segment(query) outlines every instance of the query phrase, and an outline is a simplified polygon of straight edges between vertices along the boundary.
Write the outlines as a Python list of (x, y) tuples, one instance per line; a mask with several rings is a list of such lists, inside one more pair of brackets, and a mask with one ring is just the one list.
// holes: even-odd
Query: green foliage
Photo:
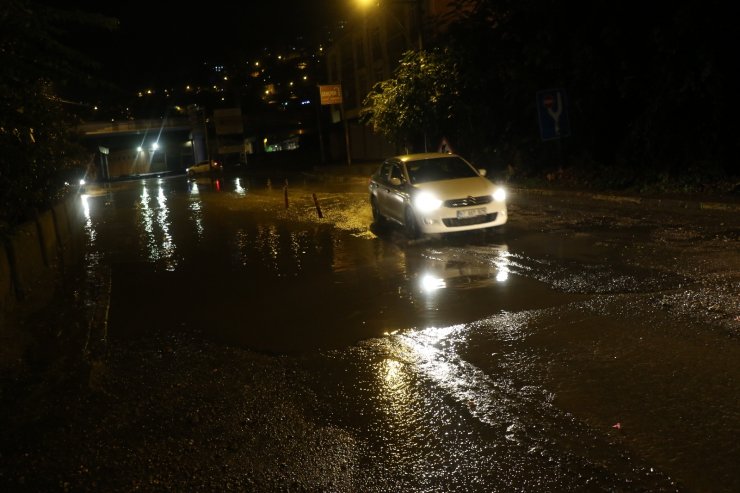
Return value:
[(59, 41), (68, 26), (84, 26), (112, 27), (115, 22), (105, 17), (55, 9), (26, 0), (3, 0), (0, 10), (0, 126), (0, 231), (29, 218), (35, 211), (48, 207), (64, 192), (64, 171), (82, 166), (84, 157), (83, 148), (77, 144), (73, 130), (75, 121), (55, 89), (73, 80), (86, 80), (86, 72), (92, 65), (80, 55)]
[(434, 49), (420, 52), (409, 51), (404, 54), (392, 78), (377, 83), (365, 98), (361, 112), (362, 121), (371, 124), (375, 130), (385, 135), (397, 144), (408, 145), (421, 136), (438, 136), (454, 126), (461, 82), (457, 66), (448, 50)]

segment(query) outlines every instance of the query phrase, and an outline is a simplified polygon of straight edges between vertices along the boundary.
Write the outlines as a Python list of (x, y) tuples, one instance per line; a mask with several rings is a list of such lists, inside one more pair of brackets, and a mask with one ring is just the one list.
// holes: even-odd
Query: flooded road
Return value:
[[(740, 220), (723, 212), (649, 210), (642, 206), (519, 194), (510, 199), (510, 223), (501, 231), (408, 241), (399, 228), (373, 226), (364, 183), (318, 183), (301, 176), (262, 178), (241, 176), (217, 180), (177, 177), (116, 184), (85, 195), (87, 262), (90, 278), (109, 275), (112, 288), (107, 337), (110, 354), (99, 383), (120, 401), (144, 392), (159, 396), (147, 408), (170, 417), (160, 399), (177, 401), (187, 421), (157, 422), (174, 448), (183, 427), (188, 429), (192, 458), (220, 436), (228, 443), (215, 460), (234, 490), (298, 491), (739, 491), (740, 483)], [(258, 436), (276, 442), (261, 464), (240, 459)], [(191, 489), (194, 474), (175, 480), (170, 463), (155, 461), (153, 478)], [(203, 409), (219, 409), (218, 426), (206, 429)], [(117, 426), (135, 435), (137, 428), (113, 411)], [(266, 479), (271, 465), (285, 473), (282, 480)], [(258, 409), (257, 417), (237, 416), (243, 408)], [(124, 466), (117, 475), (133, 474)]]

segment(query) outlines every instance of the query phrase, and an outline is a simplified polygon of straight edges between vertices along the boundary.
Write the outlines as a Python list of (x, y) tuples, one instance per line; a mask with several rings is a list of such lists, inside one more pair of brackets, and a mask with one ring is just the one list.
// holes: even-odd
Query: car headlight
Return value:
[(494, 191), (493, 195), (493, 199), (498, 202), (502, 202), (506, 200), (506, 192), (504, 188), (499, 187)]
[(428, 192), (422, 192), (415, 196), (414, 200), (414, 204), (417, 209), (421, 212), (429, 212), (438, 209), (442, 205), (442, 201), (437, 198), (432, 194)]

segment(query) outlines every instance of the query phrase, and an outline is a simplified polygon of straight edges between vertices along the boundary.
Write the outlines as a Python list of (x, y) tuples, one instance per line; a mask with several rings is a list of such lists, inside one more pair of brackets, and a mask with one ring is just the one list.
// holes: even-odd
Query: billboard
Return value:
[(240, 108), (226, 108), (224, 109), (215, 109), (213, 115), (215, 130), (217, 135), (224, 135), (243, 134), (243, 122), (241, 110)]
[(341, 84), (337, 84), (333, 85), (319, 85), (321, 105), (342, 104), (342, 93)]

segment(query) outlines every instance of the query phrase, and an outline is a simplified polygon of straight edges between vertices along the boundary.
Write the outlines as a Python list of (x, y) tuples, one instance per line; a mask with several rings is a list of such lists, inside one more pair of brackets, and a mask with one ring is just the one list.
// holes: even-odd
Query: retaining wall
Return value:
[(71, 265), (81, 252), (83, 217), (80, 196), (74, 195), (53, 208), (38, 215), (35, 220), (23, 224), (16, 228), (11, 235), (0, 242), (0, 336), (7, 336), (6, 329), (13, 314), (20, 311), (29, 311), (51, 300), (59, 280), (64, 274), (66, 267)]

